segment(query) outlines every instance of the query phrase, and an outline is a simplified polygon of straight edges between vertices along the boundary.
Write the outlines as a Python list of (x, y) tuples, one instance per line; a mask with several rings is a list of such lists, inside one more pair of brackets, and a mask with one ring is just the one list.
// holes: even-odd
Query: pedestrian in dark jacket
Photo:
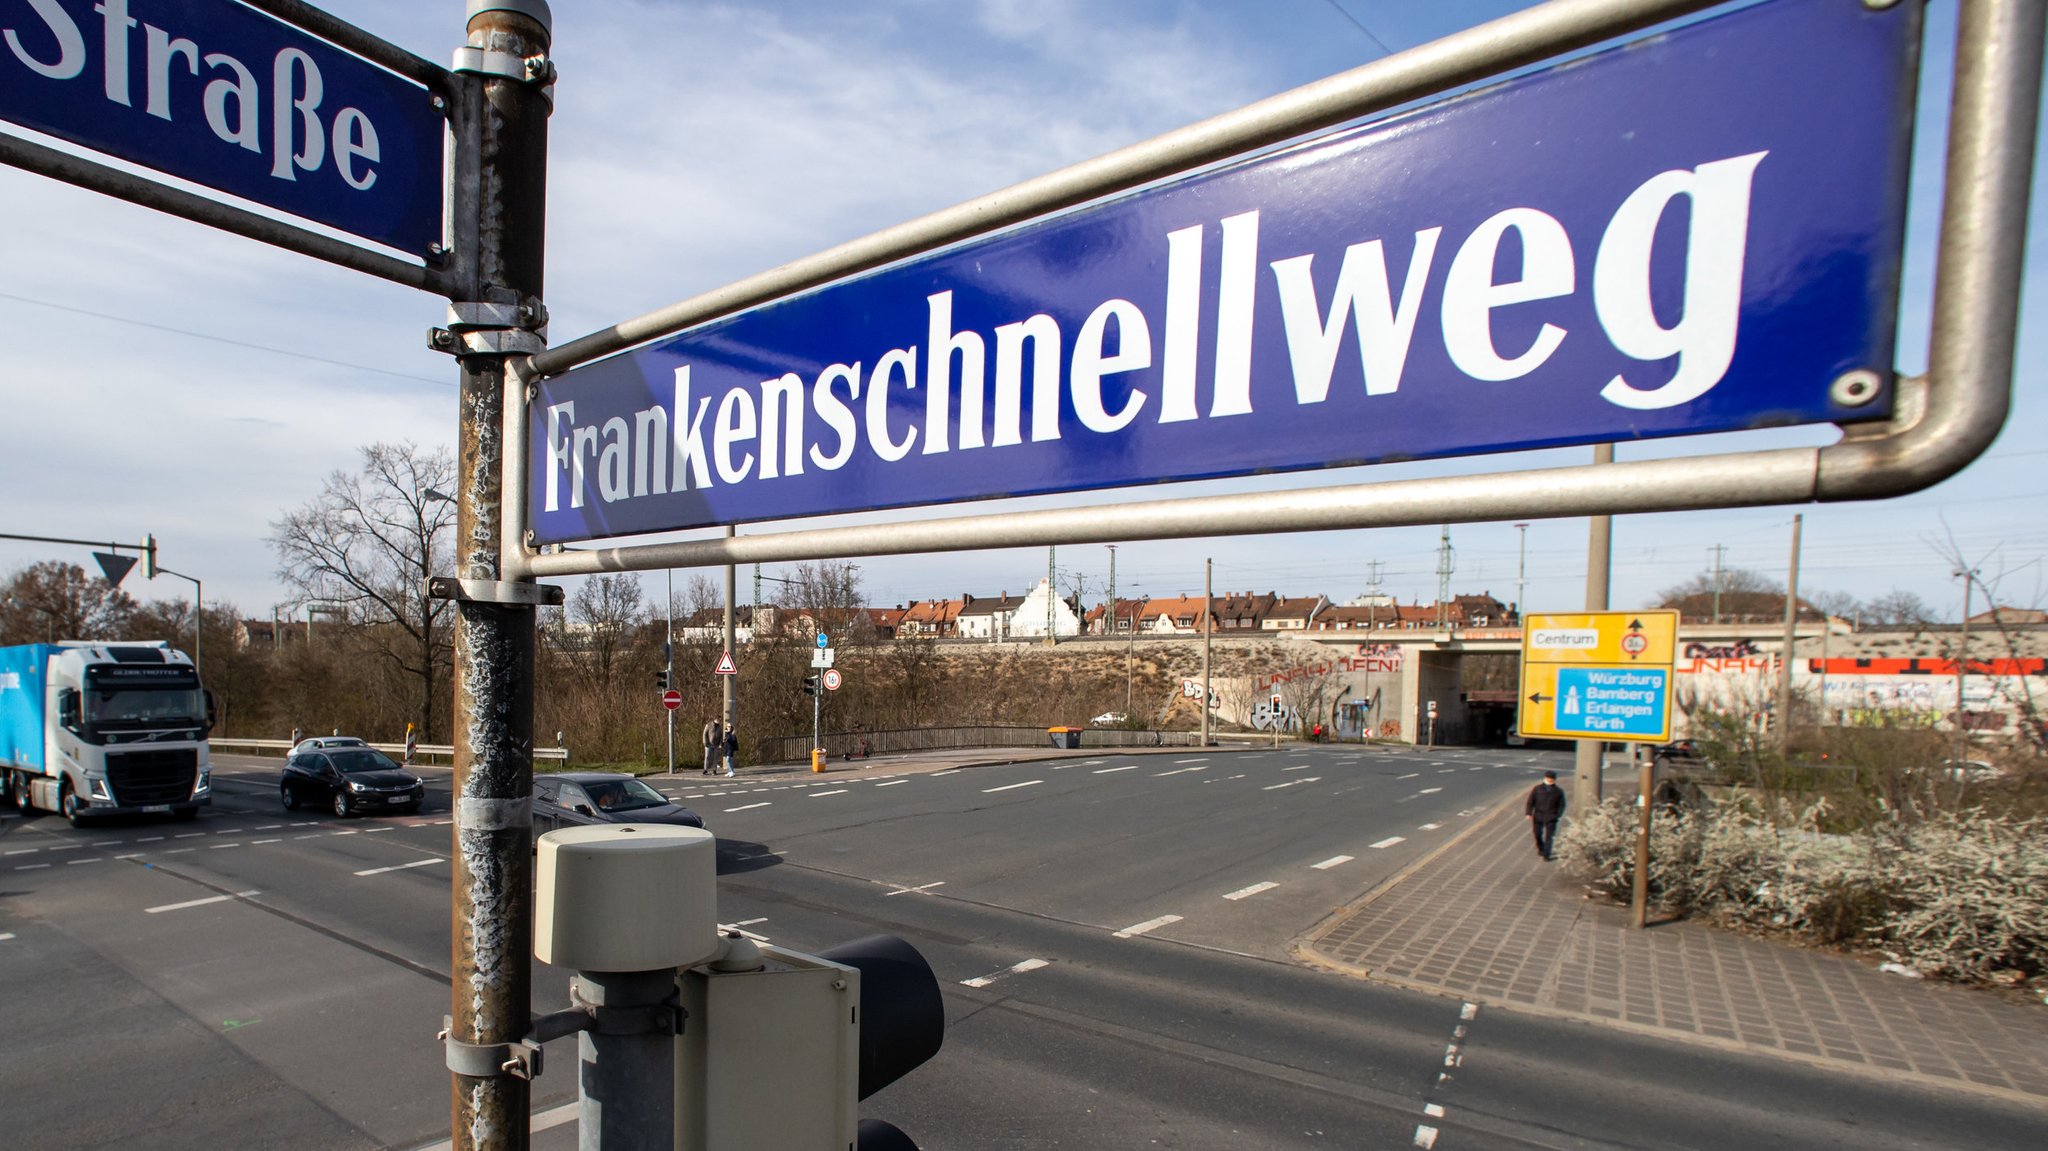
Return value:
[(735, 775), (735, 759), (739, 745), (735, 731), (728, 726), (724, 731), (722, 748), (725, 774), (729, 778)]
[(1532, 789), (1525, 806), (1525, 813), (1530, 820), (1537, 850), (1545, 861), (1551, 860), (1556, 829), (1566, 806), (1565, 792), (1556, 784), (1556, 773), (1546, 771), (1543, 782)]

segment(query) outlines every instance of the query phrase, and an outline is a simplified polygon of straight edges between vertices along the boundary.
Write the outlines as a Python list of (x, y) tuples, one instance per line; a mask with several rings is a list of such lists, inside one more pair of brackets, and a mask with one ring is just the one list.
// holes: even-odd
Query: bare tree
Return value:
[(137, 607), (134, 600), (96, 575), (88, 575), (81, 566), (46, 560), (15, 573), (0, 590), (0, 642), (12, 644), (80, 639), (122, 638), (122, 633)]
[(615, 662), (648, 616), (643, 605), (643, 589), (638, 573), (620, 572), (590, 576), (572, 595), (567, 606), (569, 625), (581, 633), (582, 645), (594, 662), (600, 687), (608, 690), (612, 685)]
[(1903, 589), (1894, 589), (1862, 605), (1860, 620), (1864, 625), (1920, 626), (1931, 622), (1934, 612), (1917, 594)]
[(361, 449), (361, 469), (331, 473), (316, 498), (273, 523), (270, 541), (280, 560), (279, 575), (300, 599), (345, 605), (353, 621), (386, 638), (375, 649), (404, 675), (419, 680), (420, 731), (433, 738), (437, 673), (452, 662), (452, 652), (440, 630), (448, 605), (427, 596), (426, 583), (436, 566), (450, 566), (455, 506), (439, 493), (453, 485), (456, 467), (447, 448), (425, 450), (410, 442), (371, 444)]

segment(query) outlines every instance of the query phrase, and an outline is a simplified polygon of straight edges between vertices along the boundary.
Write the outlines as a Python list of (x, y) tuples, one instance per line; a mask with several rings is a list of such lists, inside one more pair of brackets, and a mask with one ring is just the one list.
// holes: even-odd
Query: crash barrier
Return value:
[[(948, 727), (874, 730), (827, 733), (821, 740), (830, 760), (842, 760), (848, 753), (858, 758), (862, 739), (866, 740), (869, 755), (939, 750), (1014, 747), (1045, 748), (1048, 728), (1000, 725), (972, 725)], [(1192, 731), (1133, 730), (1121, 728), (1079, 728), (1080, 748), (1179, 747), (1200, 747), (1200, 733)], [(762, 738), (756, 747), (762, 763), (806, 762), (813, 744), (808, 735)]]
[[(233, 738), (213, 737), (208, 741), (212, 750), (277, 755), (280, 759), (293, 745), (290, 739)], [(421, 743), (414, 748), (414, 763), (453, 763), (453, 745), (433, 745)], [(553, 762), (566, 766), (570, 757), (567, 747), (535, 747), (532, 753), (535, 762)], [(403, 762), (405, 747), (403, 742), (389, 743), (372, 742), (367, 745)]]

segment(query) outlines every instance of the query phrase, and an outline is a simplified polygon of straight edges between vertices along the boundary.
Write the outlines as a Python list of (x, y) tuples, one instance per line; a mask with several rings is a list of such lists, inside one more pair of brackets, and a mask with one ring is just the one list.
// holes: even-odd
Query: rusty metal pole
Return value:
[(551, 101), (551, 17), (545, 0), (467, 0), (467, 46), (458, 55), (455, 125), (457, 146), (453, 220), (457, 276), (449, 327), (435, 342), (456, 354), (461, 369), (455, 581), (436, 581), (458, 602), (453, 717), (455, 820), (453, 831), (451, 1039), (451, 1133), (455, 1151), (518, 1151), (529, 1145), (529, 1081), (473, 1063), (454, 1071), (456, 1044), (485, 1050), (524, 1039), (530, 1027), (532, 876), (529, 800), (532, 773), (535, 613), (539, 588), (503, 581), (504, 414), (508, 390), (516, 401), (523, 389), (512, 381), (513, 362), (541, 349), (547, 130)]
[[(1590, 516), (1585, 601), (1585, 607), (1588, 612), (1606, 611), (1609, 606), (1611, 564), (1612, 515)], [(1573, 790), (1570, 801), (1572, 809), (1588, 813), (1598, 807), (1602, 799), (1605, 741), (1580, 739), (1576, 742)], [(1594, 464), (1602, 465), (1614, 463), (1614, 444), (1594, 444)]]

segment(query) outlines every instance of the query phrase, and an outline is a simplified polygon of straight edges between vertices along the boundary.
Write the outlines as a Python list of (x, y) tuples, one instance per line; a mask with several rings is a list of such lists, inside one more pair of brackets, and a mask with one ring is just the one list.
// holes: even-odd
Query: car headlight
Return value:
[(367, 786), (359, 782), (350, 782), (346, 785), (350, 791), (360, 793), (368, 790)]

